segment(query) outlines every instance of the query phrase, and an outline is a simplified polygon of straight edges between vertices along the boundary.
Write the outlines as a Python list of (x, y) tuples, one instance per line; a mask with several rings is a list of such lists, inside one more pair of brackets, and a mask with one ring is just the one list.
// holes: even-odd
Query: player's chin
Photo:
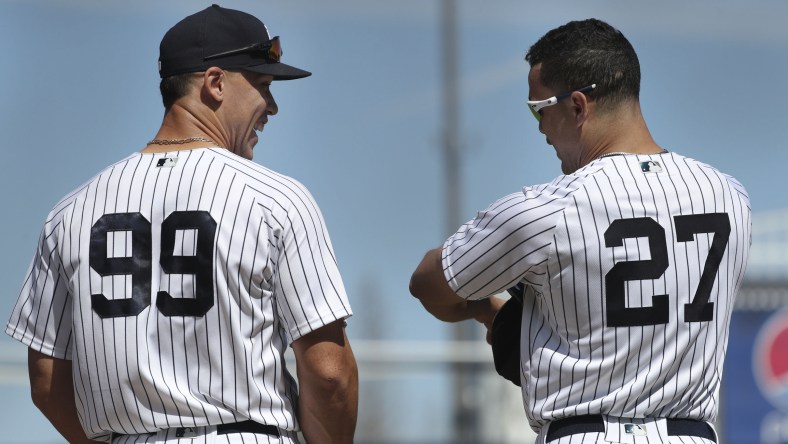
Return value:
[(252, 160), (253, 156), (253, 150), (256, 140), (252, 141), (253, 140), (248, 140), (243, 143), (237, 144), (233, 146), (230, 150), (232, 152), (236, 155), (245, 159)]
[(244, 153), (243, 151), (242, 156), (250, 160), (252, 159), (254, 147), (255, 147), (259, 140), (259, 139), (255, 131), (252, 132), (250, 136), (246, 143)]
[(564, 160), (559, 157), (561, 170), (563, 174), (570, 174), (574, 171), (568, 163)]

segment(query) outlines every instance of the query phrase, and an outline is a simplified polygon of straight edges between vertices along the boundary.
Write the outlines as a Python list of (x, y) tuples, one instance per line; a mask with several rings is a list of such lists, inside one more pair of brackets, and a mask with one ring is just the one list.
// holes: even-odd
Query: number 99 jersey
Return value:
[(137, 434), (175, 427), (208, 425), (249, 420), (277, 426), (286, 436), (297, 429), (294, 407), (297, 400), (297, 386), (285, 366), (284, 351), (293, 341), (322, 326), (352, 314), (322, 216), (310, 193), (299, 183), (222, 149), (207, 148), (169, 153), (133, 155), (109, 167), (58, 203), (46, 221), (31, 268), (6, 329), (9, 335), (44, 354), (73, 361), (76, 401), (83, 426), (91, 438), (114, 433)]
[(719, 389), (734, 299), (744, 276), (751, 240), (751, 211), (746, 191), (736, 180), (707, 165), (674, 153), (647, 155), (618, 155), (597, 159), (570, 175), (560, 176), (551, 183), (532, 187), (498, 200), (446, 241), (442, 250), (444, 273), (452, 289), (465, 299), (487, 298), (521, 282), (526, 286), (521, 337), (521, 383), (528, 420), (536, 431), (553, 419), (592, 414), (631, 418), (684, 418), (715, 421), (719, 403)]

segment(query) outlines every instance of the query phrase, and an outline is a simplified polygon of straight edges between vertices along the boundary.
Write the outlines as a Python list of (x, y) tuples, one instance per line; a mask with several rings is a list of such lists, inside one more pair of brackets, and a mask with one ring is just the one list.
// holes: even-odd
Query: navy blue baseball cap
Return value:
[(290, 80), (310, 76), (310, 72), (281, 63), (282, 49), (278, 36), (270, 37), (267, 27), (257, 18), (245, 12), (224, 8), (215, 4), (183, 19), (166, 32), (160, 44), (159, 73), (161, 78), (187, 73), (204, 71), (213, 66), (225, 69), (234, 69), (272, 75), (275, 80)]

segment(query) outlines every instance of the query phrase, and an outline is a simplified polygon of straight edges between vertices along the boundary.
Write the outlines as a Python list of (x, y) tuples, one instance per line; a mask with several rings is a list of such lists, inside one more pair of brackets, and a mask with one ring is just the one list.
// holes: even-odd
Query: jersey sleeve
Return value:
[(285, 209), (278, 264), (278, 291), (275, 297), (279, 315), (287, 329), (290, 343), (306, 334), (332, 322), (349, 317), (352, 313), (330, 239), (321, 213), (311, 194), (299, 184), (299, 191), (291, 201), (290, 207)]
[(61, 258), (58, 247), (62, 234), (62, 225), (58, 214), (50, 216), (41, 233), (36, 251), (18, 298), (6, 327), (6, 333), (29, 347), (46, 355), (62, 359), (71, 359), (71, 350), (72, 298), (69, 292), (67, 282), (63, 277)]
[(553, 233), (557, 219), (563, 209), (564, 201), (558, 193), (559, 189), (552, 186), (543, 186), (539, 188), (528, 188), (501, 198), (464, 225), (444, 243), (442, 253), (444, 275), (451, 288), (460, 296), (467, 299), (482, 299), (502, 292), (523, 280), (537, 288), (545, 277), (545, 264), (554, 244)]

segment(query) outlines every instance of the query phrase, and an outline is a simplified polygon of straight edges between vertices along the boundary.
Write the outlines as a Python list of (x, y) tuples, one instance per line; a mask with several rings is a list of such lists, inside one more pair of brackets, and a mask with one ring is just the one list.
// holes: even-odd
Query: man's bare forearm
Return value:
[(357, 418), (358, 402), (358, 374), (356, 362), (341, 321), (337, 321), (313, 332), (298, 340), (293, 346), (296, 356), (299, 385), (299, 398), (298, 415), (301, 429), (308, 444), (349, 444), (353, 442)]
[(75, 403), (73, 385), (71, 365), (70, 361), (51, 357), (29, 348), (28, 357), (28, 367), (31, 386), (32, 401), (62, 436), (71, 444), (94, 443), (99, 442), (88, 439), (79, 421)]

